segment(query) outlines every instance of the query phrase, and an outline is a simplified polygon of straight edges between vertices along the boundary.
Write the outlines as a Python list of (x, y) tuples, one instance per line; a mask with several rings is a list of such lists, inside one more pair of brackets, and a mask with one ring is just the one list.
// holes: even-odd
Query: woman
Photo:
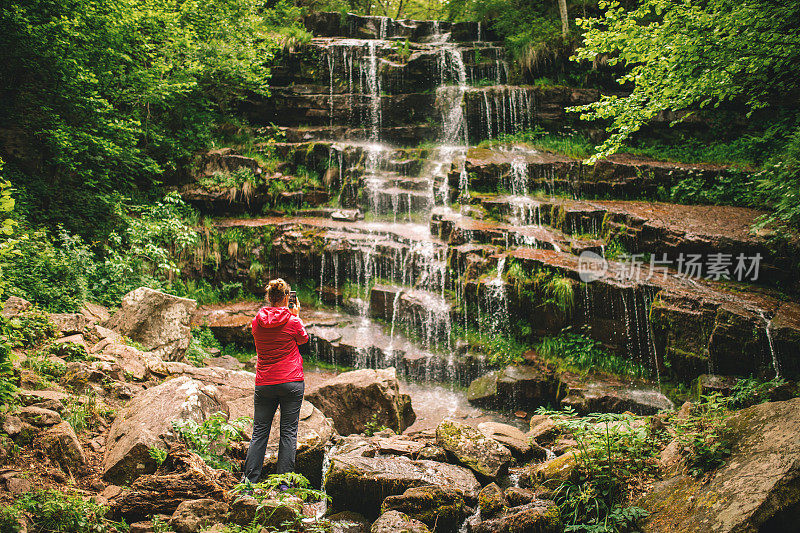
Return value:
[(299, 415), (304, 393), (303, 361), (297, 346), (308, 342), (308, 336), (299, 317), (299, 303), (288, 308), (290, 287), (283, 279), (269, 281), (265, 295), (270, 305), (261, 308), (251, 323), (257, 354), (256, 381), (254, 400), (254, 428), (245, 463), (243, 482), (258, 483), (261, 473), (271, 427), (276, 410), (280, 405), (280, 441), (277, 461), (276, 474), (292, 472), (295, 466), (296, 446)]

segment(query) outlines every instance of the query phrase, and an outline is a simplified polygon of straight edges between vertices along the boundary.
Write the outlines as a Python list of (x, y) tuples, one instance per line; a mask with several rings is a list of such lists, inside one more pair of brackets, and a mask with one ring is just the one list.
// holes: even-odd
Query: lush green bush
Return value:
[(32, 521), (29, 530), (33, 533), (50, 533), (54, 532), (71, 533), (123, 533), (128, 530), (124, 523), (114, 522), (107, 519), (108, 509), (89, 500), (85, 500), (79, 495), (75, 495), (56, 490), (48, 489), (25, 493), (20, 496), (12, 508), (12, 513), (26, 512)]
[(34, 348), (53, 338), (57, 335), (57, 328), (50, 320), (48, 314), (35, 307), (34, 307), (10, 319), (0, 318), (0, 332), (7, 342), (14, 348)]
[(192, 329), (192, 335), (189, 346), (186, 352), (186, 358), (196, 366), (203, 366), (205, 359), (211, 356), (210, 351), (214, 349), (221, 350), (222, 346), (207, 326), (202, 328), (196, 328)]
[(216, 413), (201, 423), (191, 420), (173, 422), (173, 428), (175, 432), (186, 444), (188, 448), (196, 453), (210, 466), (214, 468), (220, 468), (235, 471), (236, 467), (226, 455), (233, 442), (243, 441), (245, 428), (253, 420), (243, 417), (230, 422), (223, 413)]
[(10, 285), (8, 293), (22, 297), (39, 305), (50, 312), (76, 312), (88, 296), (88, 278), (96, 267), (94, 263), (94, 255), (79, 237), (70, 235), (61, 228), (53, 238), (44, 230), (31, 231), (21, 234), (18, 238), (19, 253), (9, 258), (4, 266), (3, 271)]
[(248, 95), (267, 96), (270, 67), (277, 51), (309, 37), (301, 25), (301, 11), (288, 1), (248, 0), (218, 0), (214, 2), (139, 2), (135, 0), (80, 0), (72, 2), (51, 2), (47, 0), (10, 0), (0, 13), (0, 47), (6, 51), (0, 70), (0, 78), (16, 81), (7, 85), (0, 111), (1, 122), (15, 125), (16, 145), (22, 147), (9, 162), (9, 178), (20, 191), (21, 212), (29, 219), (54, 227), (58, 224), (92, 242), (103, 242), (111, 232), (119, 233), (121, 224), (115, 206), (122, 201), (147, 202), (156, 180), (173, 179), (188, 166), (197, 151), (206, 147), (240, 100)]
[(726, 429), (726, 422), (730, 414), (727, 400), (717, 393), (702, 397), (702, 401), (695, 405), (687, 417), (676, 421), (677, 438), (687, 459), (687, 465), (689, 473), (695, 476), (699, 476), (722, 465), (731, 452), (731, 445)]
[(654, 476), (658, 470), (656, 456), (658, 442), (649, 435), (645, 425), (630, 414), (594, 414), (578, 418), (573, 410), (551, 411), (541, 408), (536, 413), (550, 416), (562, 431), (577, 442), (576, 450), (566, 453), (575, 453), (577, 468), (575, 474), (567, 480), (548, 487), (555, 492), (554, 499), (561, 509), (562, 520), (568, 525), (567, 531), (583, 531), (597, 533), (622, 533), (634, 530), (637, 522), (647, 516), (647, 512), (642, 509), (628, 505), (637, 485), (646, 477)]

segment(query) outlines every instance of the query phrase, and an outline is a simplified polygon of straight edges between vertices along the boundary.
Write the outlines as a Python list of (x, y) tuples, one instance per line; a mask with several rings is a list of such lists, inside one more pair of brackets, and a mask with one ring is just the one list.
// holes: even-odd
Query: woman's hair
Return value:
[(290, 292), (290, 287), (288, 283), (281, 278), (269, 281), (266, 290), (267, 300), (274, 306), (281, 302)]

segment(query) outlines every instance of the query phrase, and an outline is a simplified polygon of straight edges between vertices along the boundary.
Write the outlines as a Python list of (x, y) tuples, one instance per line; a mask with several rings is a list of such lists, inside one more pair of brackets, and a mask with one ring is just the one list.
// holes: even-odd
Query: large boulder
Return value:
[(379, 370), (364, 369), (343, 373), (325, 382), (306, 393), (306, 399), (313, 404), (332, 420), (338, 433), (345, 435), (364, 432), (368, 425), (385, 426), (399, 433), (411, 425), (416, 419), (409, 396), (399, 392), (399, 385), (394, 368)]
[(401, 495), (388, 496), (383, 502), (381, 509), (382, 514), (392, 510), (401, 512), (412, 518), (421, 521), (438, 533), (454, 533), (458, 531), (465, 518), (471, 514), (471, 510), (467, 506), (462, 494), (453, 488), (431, 485), (427, 486), (414, 487), (407, 490)]
[(258, 500), (250, 496), (238, 496), (232, 501), (228, 521), (241, 526), (249, 526), (255, 523), (266, 527), (278, 529), (288, 523), (298, 523), (302, 517), (303, 509), (302, 501), (296, 497), (284, 497), (274, 497)]
[(401, 512), (392, 510), (385, 513), (378, 518), (373, 524), (370, 530), (371, 533), (431, 533), (430, 529), (421, 521), (413, 519)]
[(173, 421), (192, 420), (200, 422), (215, 412), (227, 412), (217, 396), (216, 387), (188, 377), (179, 377), (137, 394), (115, 419), (109, 433), (103, 462), (104, 478), (108, 482), (119, 484), (133, 480), (140, 475), (155, 472), (157, 465), (149, 450), (153, 447), (165, 448), (171, 433)]
[(196, 301), (178, 297), (145, 287), (140, 287), (126, 295), (122, 300), (120, 308), (105, 325), (110, 328), (138, 343), (165, 360), (178, 360), (183, 357), (190, 340), (190, 319), (196, 307)]
[(123, 490), (110, 501), (111, 508), (115, 514), (124, 518), (129, 522), (143, 519), (148, 516), (159, 514), (173, 515), (183, 501), (209, 499), (220, 501), (224, 499), (226, 492), (233, 488), (238, 480), (229, 471), (212, 469), (197, 455), (180, 446), (176, 446), (171, 449), (166, 458), (155, 473), (142, 476), (132, 483), (129, 489)]
[(686, 475), (679, 475), (656, 484), (650, 492), (638, 504), (651, 513), (641, 530), (645, 532), (679, 531), (687, 533), (699, 532), (728, 533), (739, 532), (800, 531), (800, 419), (800, 397), (786, 401), (761, 404), (740, 411), (732, 416), (726, 424), (732, 443), (732, 453), (727, 462), (704, 479), (696, 479)]
[(426, 460), (414, 461), (402, 456), (366, 457), (343, 455), (334, 455), (330, 460), (325, 485), (326, 492), (331, 497), (334, 509), (354, 511), (374, 519), (378, 515), (382, 502), (387, 496), (403, 494), (408, 489), (425, 485), (434, 485), (454, 489), (468, 501), (473, 501), (480, 489), (480, 485), (472, 472), (459, 466)]
[(484, 479), (494, 479), (506, 473), (508, 465), (512, 459), (511, 452), (497, 441), (486, 437), (483, 433), (472, 427), (446, 418), (436, 427), (436, 436), (437, 444), (443, 448), (460, 463), (469, 468)]

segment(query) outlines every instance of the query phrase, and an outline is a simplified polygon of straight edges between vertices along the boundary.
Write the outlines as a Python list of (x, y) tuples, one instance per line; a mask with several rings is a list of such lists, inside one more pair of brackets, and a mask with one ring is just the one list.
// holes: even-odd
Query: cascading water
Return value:
[(771, 330), (771, 326), (772, 322), (771, 319), (767, 319), (763, 311), (759, 311), (760, 316), (764, 322), (765, 332), (772, 361), (773, 368), (775, 371), (775, 379), (779, 379), (781, 376), (780, 367), (776, 351), (774, 345)]

